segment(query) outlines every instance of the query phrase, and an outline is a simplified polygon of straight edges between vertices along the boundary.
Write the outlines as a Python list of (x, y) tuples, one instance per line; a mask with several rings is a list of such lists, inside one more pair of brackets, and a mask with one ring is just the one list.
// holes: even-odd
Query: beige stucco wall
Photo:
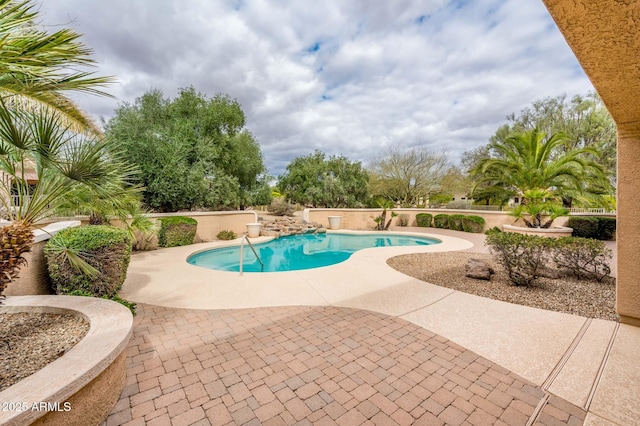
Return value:
[(640, 50), (640, 2), (633, 0), (543, 0), (559, 28), (617, 124), (618, 132), (618, 144), (617, 203), (618, 210), (617, 241), (617, 298), (616, 309), (622, 321), (640, 326), (640, 264), (637, 260), (637, 253), (640, 248), (640, 165), (640, 68), (637, 63)]
[[(159, 213), (149, 214), (148, 217), (153, 220), (164, 217), (177, 216), (184, 216), (196, 219), (198, 223), (195, 238), (195, 242), (211, 241), (216, 240), (216, 235), (223, 230), (231, 230), (237, 234), (241, 234), (247, 231), (246, 224), (256, 222), (257, 220), (257, 214), (252, 211), (222, 211), (220, 212), (189, 212), (167, 213)], [(113, 220), (110, 222), (118, 227), (119, 221)]]
[[(375, 225), (373, 218), (381, 214), (382, 209), (306, 209), (305, 216), (309, 222), (317, 222), (329, 228), (328, 216), (342, 216), (341, 227), (345, 229), (360, 230), (374, 229)], [(515, 224), (515, 218), (511, 216), (506, 212), (487, 211), (477, 210), (441, 209), (394, 209), (392, 211), (398, 214), (409, 214), (409, 222), (408, 226), (417, 226), (416, 215), (420, 213), (428, 213), (434, 216), (438, 214), (445, 214), (449, 215), (454, 214), (473, 215), (483, 217), (485, 221), (485, 230), (496, 226), (501, 228), (503, 224)], [(554, 226), (565, 226), (568, 221), (568, 217), (560, 217), (554, 221)], [(393, 226), (399, 226), (399, 217), (394, 217), (392, 223)], [(389, 212), (386, 220), (390, 218)]]

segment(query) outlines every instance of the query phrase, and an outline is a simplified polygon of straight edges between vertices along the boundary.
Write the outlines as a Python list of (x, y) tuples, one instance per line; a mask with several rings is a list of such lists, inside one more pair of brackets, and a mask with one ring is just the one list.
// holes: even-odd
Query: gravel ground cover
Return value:
[[(446, 252), (403, 255), (389, 259), (388, 264), (395, 269), (412, 277), (437, 285), (480, 296), (517, 304), (593, 318), (618, 321), (615, 311), (615, 281), (612, 277), (607, 283), (582, 280), (566, 277), (555, 279), (541, 278), (535, 287), (524, 287), (512, 286), (503, 268), (494, 261), (491, 255), (487, 254), (464, 252)], [(496, 272), (489, 282), (465, 277), (465, 266), (469, 258), (488, 260)]]
[(16, 313), (0, 313), (0, 391), (38, 371), (68, 351), (84, 337), (89, 329), (89, 325), (83, 318), (70, 314)]

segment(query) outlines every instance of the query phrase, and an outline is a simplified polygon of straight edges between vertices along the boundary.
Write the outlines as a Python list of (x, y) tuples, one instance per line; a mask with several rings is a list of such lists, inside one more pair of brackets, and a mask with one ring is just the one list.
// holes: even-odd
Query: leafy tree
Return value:
[(279, 177), (278, 190), (290, 200), (294, 202), (315, 207), (328, 207), (333, 208), (360, 207), (366, 204), (370, 196), (369, 195), (367, 183), (369, 178), (367, 171), (363, 169), (360, 162), (353, 162), (342, 156), (332, 156), (327, 159), (324, 153), (317, 150), (311, 155), (294, 158), (286, 168), (286, 173)]
[(38, 26), (39, 16), (35, 2), (29, 1), (0, 0), (0, 98), (4, 100), (5, 107), (32, 110), (43, 106), (57, 112), (69, 123), (73, 123), (73, 130), (89, 131), (96, 135), (102, 133), (87, 114), (81, 111), (64, 93), (71, 91), (76, 91), (106, 96), (110, 96), (97, 88), (113, 81), (111, 77), (97, 77), (93, 73), (77, 70), (95, 65), (94, 60), (90, 58), (91, 50), (78, 41), (81, 35), (67, 28), (49, 34)]
[(371, 175), (371, 190), (374, 195), (383, 197), (405, 206), (419, 205), (421, 199), (425, 200), (431, 196), (439, 193), (443, 190), (442, 183), (449, 170), (450, 166), (445, 154), (435, 154), (423, 149), (415, 149), (403, 150), (399, 148), (393, 148), (371, 163), (370, 167)]
[(133, 105), (125, 104), (117, 108), (115, 117), (106, 124), (106, 136), (121, 145), (127, 151), (128, 158), (142, 170), (138, 182), (145, 187), (143, 198), (145, 204), (150, 208), (164, 212), (201, 207), (218, 209), (242, 207), (265, 201), (265, 170), (259, 146), (251, 134), (244, 128), (245, 116), (238, 102), (222, 95), (208, 98), (189, 87), (181, 90), (175, 99), (166, 99), (159, 90), (151, 90), (136, 100)]
[[(615, 124), (599, 97), (592, 92), (585, 95), (577, 95), (570, 99), (563, 95), (553, 98), (545, 98), (534, 101), (530, 107), (524, 109), (517, 115), (512, 113), (507, 117), (508, 123), (499, 128), (490, 139), (490, 143), (465, 152), (462, 158), (462, 166), (467, 171), (474, 169), (485, 159), (498, 155), (490, 149), (493, 143), (503, 142), (513, 134), (527, 132), (535, 129), (547, 135), (561, 133), (565, 135), (563, 143), (556, 150), (566, 152), (582, 148), (594, 148), (599, 154), (596, 161), (603, 166), (606, 174), (613, 184), (615, 183), (616, 163), (616, 147), (617, 137)], [(474, 194), (474, 199), (504, 205), (514, 193), (506, 188), (502, 190), (494, 185), (477, 185)], [(573, 200), (569, 194), (563, 194), (565, 205), (570, 206)]]
[[(483, 191), (508, 192), (524, 196), (525, 211), (539, 219), (540, 215), (551, 212), (550, 208), (538, 209), (539, 205), (558, 196), (569, 195), (597, 198), (611, 191), (610, 183), (605, 174), (605, 169), (597, 160), (599, 153), (595, 148), (576, 148), (566, 151), (564, 134), (556, 133), (547, 138), (544, 134), (536, 129), (522, 133), (517, 133), (503, 140), (496, 140), (490, 144), (490, 150), (496, 154), (492, 157), (483, 160), (470, 172), (476, 186), (481, 186)], [(539, 220), (534, 224), (541, 226)]]

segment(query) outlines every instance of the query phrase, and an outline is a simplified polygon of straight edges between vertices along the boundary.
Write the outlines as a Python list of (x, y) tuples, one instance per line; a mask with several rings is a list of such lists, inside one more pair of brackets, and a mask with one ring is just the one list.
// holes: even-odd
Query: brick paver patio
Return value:
[(440, 336), (400, 319), (366, 311), (331, 307), (288, 307), (214, 311), (165, 308), (139, 304), (133, 335), (127, 350), (127, 383), (106, 425), (289, 425), (293, 424), (384, 425), (473, 425), (582, 424), (586, 413), (572, 404), (549, 394), (517, 375)]

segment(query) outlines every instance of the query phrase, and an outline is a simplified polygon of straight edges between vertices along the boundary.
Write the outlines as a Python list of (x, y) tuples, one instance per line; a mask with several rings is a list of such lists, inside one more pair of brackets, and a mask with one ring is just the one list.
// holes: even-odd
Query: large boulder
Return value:
[(466, 277), (474, 278), (475, 279), (490, 280), (492, 274), (494, 274), (494, 271), (487, 261), (480, 259), (472, 258), (468, 260), (468, 261), (465, 267), (465, 273)]

